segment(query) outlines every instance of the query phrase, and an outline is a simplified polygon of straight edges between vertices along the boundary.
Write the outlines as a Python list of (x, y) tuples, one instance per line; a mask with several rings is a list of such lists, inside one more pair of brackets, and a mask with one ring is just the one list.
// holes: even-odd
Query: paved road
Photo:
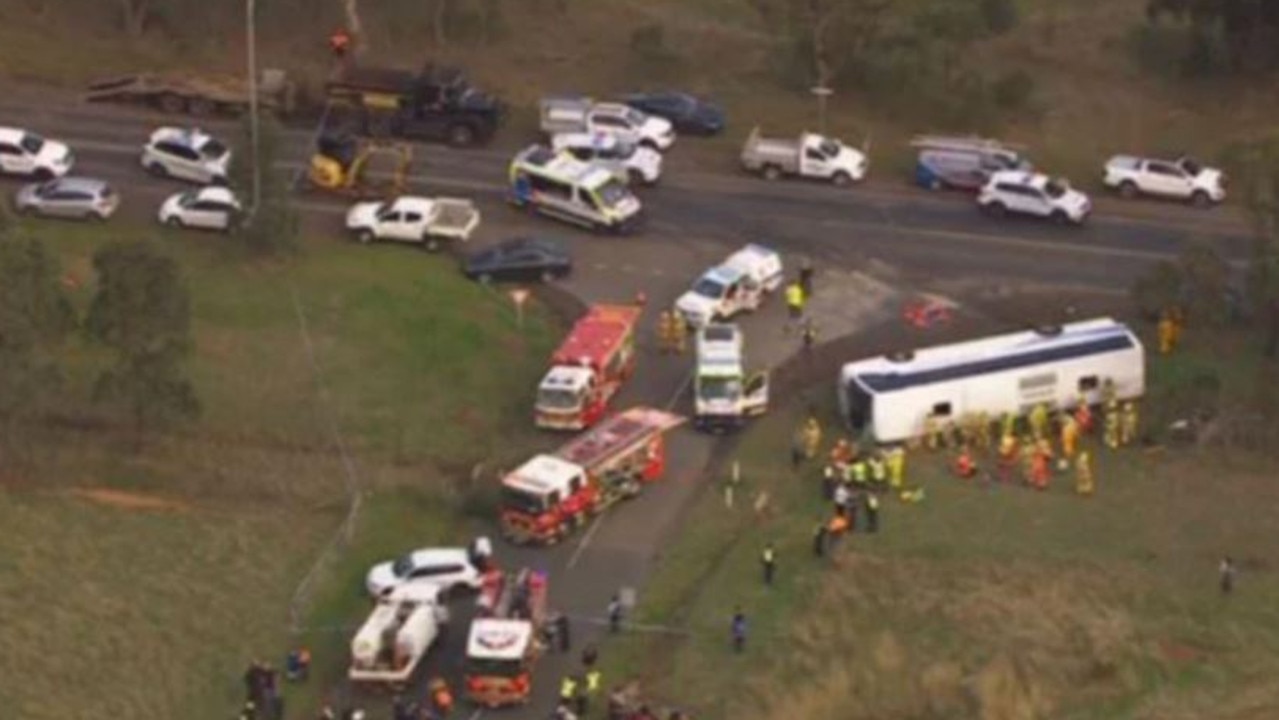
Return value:
[[(464, 151), (419, 146), (415, 190), (475, 197), (485, 217), (475, 242), (482, 245), (521, 229), (565, 238), (577, 255), (579, 272), (567, 286), (582, 299), (615, 301), (645, 290), (653, 308), (669, 304), (697, 273), (746, 240), (766, 242), (794, 257), (800, 253), (825, 261), (824, 287), (840, 287), (849, 295), (827, 304), (830, 319), (822, 318), (827, 338), (874, 322), (888, 306), (870, 302), (854, 314), (838, 312), (873, 294), (852, 271), (876, 263), (889, 265), (914, 284), (960, 279), (975, 285), (1030, 282), (1120, 290), (1153, 261), (1173, 257), (1188, 242), (1200, 236), (1218, 244), (1230, 257), (1241, 260), (1247, 248), (1243, 230), (1230, 216), (1155, 205), (1098, 216), (1085, 228), (1055, 228), (1028, 222), (997, 223), (978, 216), (967, 198), (924, 194), (881, 185), (844, 190), (801, 183), (771, 184), (749, 177), (701, 172), (680, 160), (681, 145), (675, 148), (668, 174), (659, 188), (642, 192), (651, 217), (647, 232), (639, 238), (597, 238), (542, 220), (528, 221), (500, 200), (510, 148)], [(672, 434), (670, 476), (642, 498), (614, 512), (572, 542), (547, 552), (499, 547), (499, 559), (508, 566), (529, 565), (551, 571), (554, 604), (574, 617), (578, 639), (593, 633), (611, 594), (621, 587), (641, 587), (666, 538), (677, 532), (716, 443), (684, 428)], [(150, 129), (165, 119), (145, 112), (75, 105), (49, 94), (0, 97), (0, 125), (21, 125), (70, 142), (79, 156), (78, 172), (107, 177), (123, 191), (126, 216), (149, 219), (162, 197), (181, 186), (146, 176), (136, 165), (136, 154)], [(638, 375), (619, 402), (678, 406), (689, 375), (689, 360), (656, 356), (645, 347)], [(773, 366), (791, 352), (793, 340), (780, 335), (780, 310), (775, 305), (743, 321), (754, 363)], [(560, 673), (577, 669), (569, 658), (540, 665), (536, 701), (527, 712), (502, 713), (508, 717), (546, 717)], [(305, 196), (298, 201), (310, 229), (339, 232), (344, 204), (331, 198)], [(286, 159), (276, 172), (297, 174), (309, 154), (311, 135), (293, 129), (285, 135)], [(431, 660), (432, 667), (456, 676), (465, 626), (461, 623)], [(211, 121), (204, 126), (229, 138), (235, 125)]]

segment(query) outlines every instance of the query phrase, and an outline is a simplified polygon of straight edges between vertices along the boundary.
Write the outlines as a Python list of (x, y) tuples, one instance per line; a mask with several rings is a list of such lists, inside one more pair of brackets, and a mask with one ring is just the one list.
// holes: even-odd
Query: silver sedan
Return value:
[(23, 214), (86, 220), (105, 220), (111, 217), (119, 207), (120, 196), (103, 180), (79, 177), (64, 177), (42, 183), (27, 185), (19, 189), (14, 198), (15, 209)]

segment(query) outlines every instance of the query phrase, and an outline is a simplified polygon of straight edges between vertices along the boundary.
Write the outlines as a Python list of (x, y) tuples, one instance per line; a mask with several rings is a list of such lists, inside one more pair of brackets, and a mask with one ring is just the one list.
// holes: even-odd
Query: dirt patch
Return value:
[(102, 488), (77, 488), (69, 492), (74, 496), (100, 504), (127, 511), (142, 512), (184, 512), (190, 510), (190, 506), (185, 503), (141, 494)]

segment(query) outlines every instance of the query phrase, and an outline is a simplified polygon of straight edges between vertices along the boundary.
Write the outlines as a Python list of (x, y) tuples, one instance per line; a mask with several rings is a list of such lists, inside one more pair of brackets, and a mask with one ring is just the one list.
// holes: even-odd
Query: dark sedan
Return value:
[(718, 106), (689, 94), (676, 92), (660, 92), (632, 94), (624, 97), (622, 102), (638, 110), (670, 120), (678, 133), (709, 136), (722, 132), (725, 127), (724, 113)]
[(470, 279), (484, 283), (507, 281), (539, 281), (547, 282), (567, 276), (572, 272), (572, 258), (562, 246), (552, 241), (537, 238), (521, 237), (508, 240), (491, 247), (479, 250), (465, 257), (462, 267), (463, 273)]

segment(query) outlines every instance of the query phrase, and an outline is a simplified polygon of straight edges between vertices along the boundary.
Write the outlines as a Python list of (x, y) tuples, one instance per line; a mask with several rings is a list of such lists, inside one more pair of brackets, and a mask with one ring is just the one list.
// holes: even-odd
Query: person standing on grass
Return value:
[(740, 653), (744, 651), (746, 641), (747, 629), (747, 619), (740, 607), (737, 607), (732, 617), (730, 629), (734, 651)]
[(619, 594), (614, 594), (608, 604), (607, 611), (610, 632), (615, 634), (620, 632), (623, 612), (623, 608)]
[(772, 586), (774, 578), (776, 566), (775, 557), (775, 549), (771, 542), (766, 544), (761, 554), (761, 563), (763, 574), (763, 581), (766, 586)]
[(867, 532), (873, 534), (878, 532), (879, 501), (878, 497), (873, 493), (867, 493), (865, 496), (865, 508), (867, 524)]
[(1236, 568), (1232, 558), (1226, 555), (1221, 561), (1219, 566), (1220, 586), (1220, 590), (1223, 595), (1228, 595), (1232, 593), (1235, 582)]

